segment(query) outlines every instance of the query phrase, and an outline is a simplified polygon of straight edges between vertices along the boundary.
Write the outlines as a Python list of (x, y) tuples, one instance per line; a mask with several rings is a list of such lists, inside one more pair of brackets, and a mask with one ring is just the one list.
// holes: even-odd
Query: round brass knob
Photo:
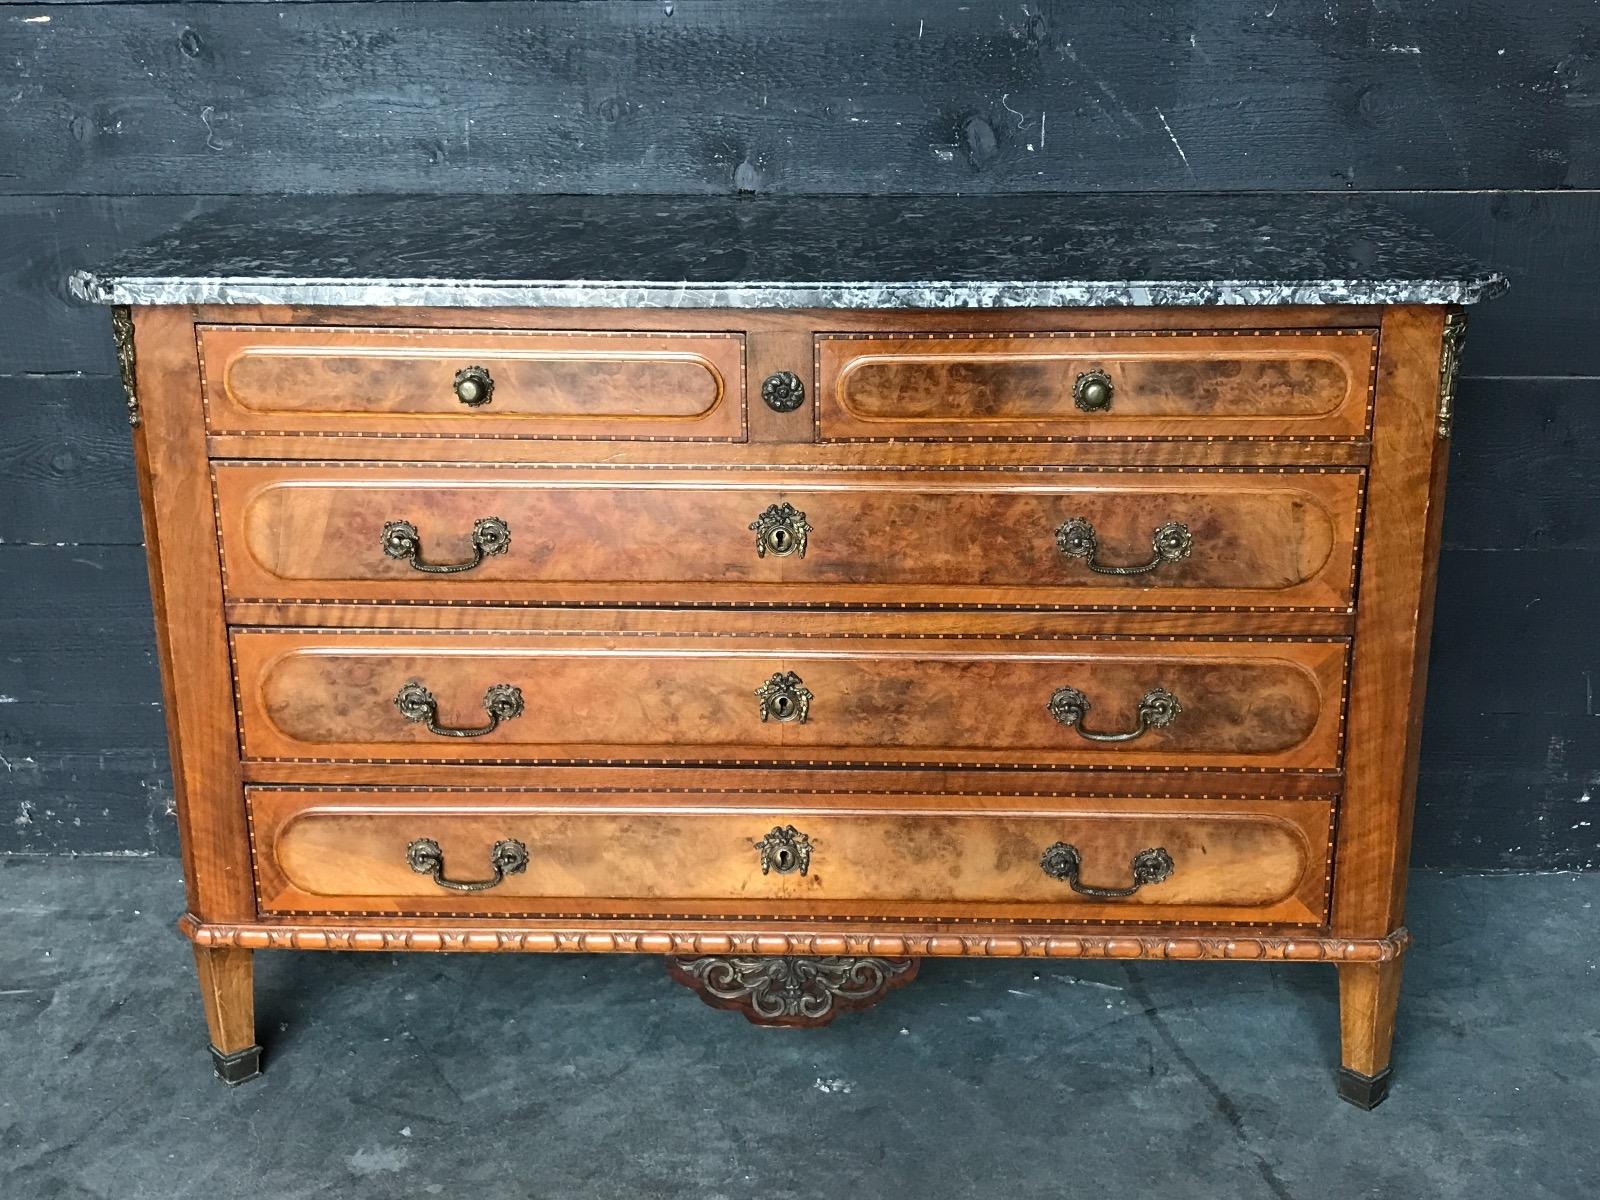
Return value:
[(454, 378), (453, 388), (457, 399), (462, 403), (470, 407), (478, 407), (486, 404), (491, 400), (494, 384), (489, 372), (481, 366), (471, 366), (458, 371)]
[(1114, 388), (1112, 380), (1103, 370), (1093, 370), (1078, 375), (1074, 385), (1073, 394), (1076, 407), (1083, 412), (1101, 412), (1109, 409), (1112, 403)]

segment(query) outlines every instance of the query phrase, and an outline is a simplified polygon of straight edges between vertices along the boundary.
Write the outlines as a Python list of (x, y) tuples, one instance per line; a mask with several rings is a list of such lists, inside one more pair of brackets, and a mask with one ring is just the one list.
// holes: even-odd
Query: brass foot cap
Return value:
[(261, 1076), (261, 1059), (262, 1049), (258, 1044), (234, 1053), (225, 1055), (212, 1046), (211, 1051), (216, 1077), (230, 1086), (237, 1086)]
[(1372, 1110), (1387, 1097), (1393, 1068), (1387, 1068), (1376, 1075), (1370, 1076), (1342, 1067), (1338, 1076), (1338, 1093), (1340, 1098), (1364, 1110)]

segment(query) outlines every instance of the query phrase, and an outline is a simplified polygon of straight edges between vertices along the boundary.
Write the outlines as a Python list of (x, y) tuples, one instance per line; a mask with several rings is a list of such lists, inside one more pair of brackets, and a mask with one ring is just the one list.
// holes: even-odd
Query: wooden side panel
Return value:
[[(1357, 472), (1055, 472), (1047, 481), (994, 474), (967, 476), (833, 474), (825, 480), (782, 472), (753, 483), (748, 473), (608, 472), (474, 468), (392, 468), (223, 463), (215, 469), (229, 596), (239, 600), (382, 601), (546, 603), (560, 601), (956, 604), (1344, 609), (1350, 606), (1361, 482)], [(427, 573), (414, 564), (472, 562), (474, 528), (486, 518), (504, 522), (508, 543), (460, 573)], [(787, 505), (798, 515), (787, 522), (804, 537), (803, 552), (773, 553), (760, 537), (763, 513)], [(402, 520), (419, 533), (420, 556), (398, 559), (385, 551), (385, 532)], [(1060, 530), (1071, 519), (1089, 522), (1093, 560), (1063, 553)], [(1158, 530), (1182, 524), (1183, 556), (1156, 554)], [(1155, 564), (1149, 572), (1120, 576), (1090, 568)]]
[(141, 422), (136, 431), (136, 448), (146, 528), (173, 776), (181, 830), (189, 907), (202, 920), (249, 920), (255, 913), (236, 728), (234, 723), (216, 529), (212, 512), (191, 312), (182, 308), (138, 309), (135, 322), (136, 381)]
[[(1345, 645), (1339, 641), (1214, 642), (1059, 641), (1026, 647), (982, 643), (958, 649), (891, 640), (875, 645), (818, 639), (792, 644), (767, 638), (572, 639), (500, 635), (243, 631), (234, 636), (245, 756), (266, 759), (439, 761), (851, 762), (1198, 767), (1334, 770), (1339, 766)], [(427, 690), (439, 730), (482, 728), (488, 721), (493, 690), (515, 688), (522, 699), (520, 711), (482, 734), (449, 736), (402, 712), (401, 694), (411, 684)], [(1141, 708), (1163, 689), (1182, 707), (1171, 723), (1126, 740), (1093, 740), (1085, 734), (1123, 734), (1141, 728)], [(1078, 725), (1068, 727), (1049, 708), (1060, 689), (1076, 689), (1088, 707)], [(789, 721), (757, 695), (775, 686), (790, 696)]]
[[(602, 331), (541, 332), (412, 328), (329, 328), (209, 325), (198, 328), (209, 430), (219, 434), (253, 433), (356, 434), (408, 437), (742, 439), (744, 435), (743, 337), (735, 333), (621, 333)], [(487, 397), (474, 405), (464, 404), (453, 388), (458, 372), (476, 368), (487, 374)]]
[(1367, 523), (1361, 562), (1361, 592), (1351, 678), (1348, 784), (1340, 816), (1333, 926), (1344, 937), (1391, 931), (1402, 923), (1443, 495), (1448, 443), (1440, 436), (1438, 406), (1444, 309), (1396, 308), (1384, 318)]
[[(1375, 342), (1372, 330), (1237, 335), (1151, 332), (1102, 335), (1043, 333), (996, 336), (950, 334), (820, 335), (817, 344), (820, 434), (825, 440), (1152, 437), (1362, 437), (1366, 434)], [(1103, 407), (1090, 406), (1076, 389), (1092, 372), (1102, 374), (1112, 390)]]
[[(1138, 801), (1087, 798), (1058, 802), (1046, 811), (1003, 799), (976, 810), (920, 807), (916, 796), (894, 810), (860, 810), (846, 797), (799, 798), (776, 808), (755, 797), (617, 794), (575, 797), (522, 793), (255, 789), (251, 805), (263, 909), (275, 912), (351, 912), (664, 915), (669, 913), (974, 916), (1019, 915), (1046, 919), (1143, 921), (1166, 918), (1268, 922), (1320, 920), (1325, 889), (1330, 805), (1309, 801)], [(1041, 856), (1058, 841), (1079, 851), (1082, 885), (1111, 889), (1131, 886), (1133, 856), (1157, 846), (1171, 858), (1172, 874), (1125, 897), (1086, 897), (1041, 869)], [(495, 843), (514, 838), (528, 852), (528, 866), (477, 893), (448, 889), (408, 863), (407, 849), (420, 838), (440, 847), (443, 879), (456, 883), (492, 880)], [(762, 870), (761, 841), (787, 826), (804, 838), (806, 870)]]

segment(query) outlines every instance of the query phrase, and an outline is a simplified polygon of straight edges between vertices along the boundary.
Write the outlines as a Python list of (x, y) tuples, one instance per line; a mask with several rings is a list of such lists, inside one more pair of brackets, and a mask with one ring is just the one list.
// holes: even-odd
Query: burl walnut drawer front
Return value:
[(818, 474), (607, 472), (603, 478), (569, 471), (507, 468), (395, 468), (220, 463), (214, 468), (228, 596), (232, 599), (539, 603), (552, 601), (944, 604), (1348, 609), (1351, 600), (1362, 476), (1355, 471), (1057, 472), (1048, 477)]
[(1311, 923), (1323, 919), (1331, 805), (1312, 801), (1143, 800), (1079, 798), (991, 800), (981, 811), (961, 810), (959, 798), (898, 797), (895, 810), (863, 809), (846, 797), (822, 797), (780, 807), (761, 797), (616, 795), (605, 797), (520, 793), (251, 788), (249, 800), (260, 905), (269, 912), (707, 915), (902, 915), (1141, 921), (1163, 919)]
[(438, 329), (209, 326), (198, 329), (208, 429), (213, 433), (355, 434), (404, 437), (579, 438), (742, 440), (744, 436), (743, 336), (730, 333), (657, 333), (466, 331)]
[(1346, 646), (1342, 641), (1040, 640), (955, 644), (930, 641), (521, 635), (239, 630), (232, 637), (246, 759), (551, 762), (823, 762), (1244, 767), (1311, 770), (1338, 768)]
[(983, 334), (819, 335), (816, 345), (819, 398), (816, 420), (822, 440), (1233, 437), (1362, 439), (1367, 433), (1377, 339), (1373, 330), (1250, 332), (1135, 332), (1116, 334)]

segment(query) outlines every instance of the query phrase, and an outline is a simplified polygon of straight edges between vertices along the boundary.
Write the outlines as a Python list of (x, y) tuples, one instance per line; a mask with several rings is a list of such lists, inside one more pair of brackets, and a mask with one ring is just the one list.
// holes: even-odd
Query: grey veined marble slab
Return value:
[(1470, 303), (1500, 293), (1506, 281), (1365, 198), (1327, 196), (1093, 194), (1072, 196), (932, 197), (463, 196), (255, 197), (233, 203), (70, 280), (79, 298), (109, 304), (274, 304), (354, 306), (792, 308), (985, 308), (1062, 306)]

